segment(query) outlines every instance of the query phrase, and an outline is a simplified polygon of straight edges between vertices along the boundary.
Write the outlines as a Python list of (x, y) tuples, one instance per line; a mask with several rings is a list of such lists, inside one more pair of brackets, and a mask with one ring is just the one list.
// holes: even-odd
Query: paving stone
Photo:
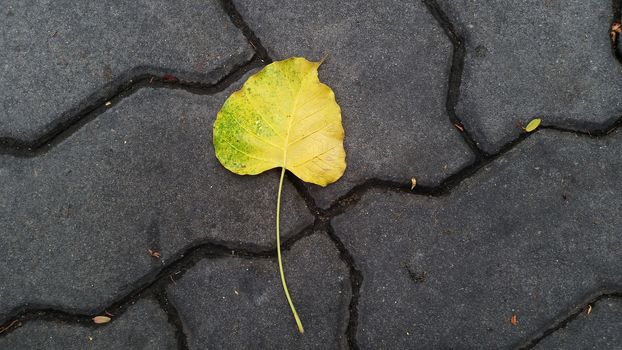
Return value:
[(590, 1), (572, 1), (532, 0), (524, 2), (455, 0), (438, 0), (458, 31), (465, 39), (466, 53), (460, 96), (456, 112), (465, 125), (474, 135), (484, 150), (491, 153), (497, 152), (501, 146), (516, 137), (521, 131), (520, 127), (535, 117), (542, 117), (544, 123), (586, 130), (599, 128), (611, 123), (622, 114), (622, 101), (619, 97), (622, 93), (621, 66), (612, 52), (609, 31), (613, 19), (612, 4), (610, 0)]
[(292, 56), (303, 56), (315, 60), (327, 57), (319, 72), (320, 79), (333, 88), (342, 110), (348, 167), (344, 176), (340, 181), (324, 189), (311, 185), (311, 192), (323, 207), (366, 179), (373, 178), (406, 182), (415, 176), (420, 184), (434, 185), (470, 162), (473, 157), (457, 131), (451, 124), (445, 108), (451, 62), (452, 44), (421, 1), (353, 1), (343, 2), (276, 0), (233, 0), (242, 15), (274, 59), (282, 59)]
[(159, 307), (156, 301), (148, 300), (142, 300), (133, 305), (123, 314), (106, 325), (82, 325), (66, 323), (62, 321), (49, 321), (37, 320), (29, 321), (0, 339), (0, 348), (17, 350), (64, 349), (69, 350), (76, 349), (117, 349), (121, 350), (156, 349), (177, 349), (175, 331), (167, 321), (167, 316)]
[(592, 312), (588, 315), (582, 313), (574, 320), (564, 327), (558, 330), (538, 343), (535, 349), (561, 350), (576, 349), (618, 349), (622, 347), (622, 311), (622, 300), (618, 299), (606, 299), (597, 303), (592, 306)]
[[(183, 249), (207, 240), (232, 246), (244, 245), (249, 249), (274, 247), (276, 196), (279, 172), (274, 171), (258, 176), (238, 176), (224, 169), (213, 155), (212, 126), (216, 114), (225, 99), (239, 84), (215, 96), (199, 96), (180, 90), (144, 88), (113, 106), (46, 153), (32, 158), (19, 158), (9, 155), (0, 155), (0, 276), (4, 276), (0, 288), (0, 320), (12, 309), (23, 304), (34, 307), (43, 305), (86, 312), (105, 306), (118, 296), (128, 292), (139, 278), (169, 261)], [(294, 187), (286, 183), (281, 216), (284, 237), (296, 233), (314, 221)], [(148, 248), (162, 252), (162, 262), (148, 255)]]
[[(618, 131), (605, 138), (597, 139), (570, 133), (541, 130), (464, 181), (447, 196), (431, 197), (371, 189), (359, 203), (334, 220), (335, 231), (352, 255), (363, 276), (359, 302), (358, 341), (361, 348), (411, 349), (416, 348), (507, 348), (522, 342), (529, 336), (549, 326), (553, 318), (577, 306), (585, 297), (601, 290), (622, 285), (622, 237), (620, 233), (622, 202), (620, 175), (622, 171), (622, 132)], [(517, 326), (511, 324), (511, 315), (517, 315)]]
[(346, 347), (345, 331), (348, 320), (348, 309), (351, 292), (347, 266), (340, 260), (339, 253), (326, 235), (318, 233), (300, 240), (288, 251), (284, 252), (284, 266), (289, 289), (305, 329), (304, 335), (299, 334), (282, 290), (276, 259), (249, 259), (234, 257), (202, 260), (174, 284), (169, 285), (168, 291), (172, 301), (178, 308), (191, 349), (203, 349), (208, 345), (214, 349), (334, 349)]
[(120, 2), (108, 1), (84, 2), (77, 1), (31, 2), (7, 0), (0, 5), (0, 137), (11, 137), (30, 142), (51, 129), (59, 122), (115, 91), (121, 82), (127, 81), (140, 74), (149, 73), (161, 75), (168, 73), (173, 74), (182, 80), (208, 83), (215, 82), (225, 73), (252, 56), (252, 50), (242, 34), (232, 23), (215, 0), (197, 2), (185, 0), (173, 3), (165, 0)]

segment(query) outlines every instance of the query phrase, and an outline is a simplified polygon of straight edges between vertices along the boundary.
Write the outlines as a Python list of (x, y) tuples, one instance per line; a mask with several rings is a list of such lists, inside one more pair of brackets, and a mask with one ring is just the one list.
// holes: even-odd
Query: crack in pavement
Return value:
[(175, 331), (176, 340), (177, 340), (178, 349), (183, 350), (189, 350), (187, 336), (184, 331), (183, 324), (179, 315), (179, 313), (176, 307), (173, 303), (168, 297), (165, 289), (161, 286), (154, 291), (154, 293), (157, 301), (161, 308), (167, 316), (169, 323), (174, 327)]
[(341, 260), (347, 265), (350, 271), (351, 297), (349, 307), (349, 318), (346, 330), (346, 336), (350, 349), (359, 349), (356, 337), (358, 326), (358, 302), (360, 295), (360, 289), (363, 279), (362, 273), (357, 266), (354, 257), (345, 246), (341, 240), (336, 234), (330, 222), (327, 223), (326, 231), (329, 237), (339, 251)]
[[(134, 70), (136, 74), (119, 83), (114, 93), (102, 99), (90, 102), (88, 107), (71, 116), (57, 122), (54, 127), (34, 140), (22, 140), (6, 136), (0, 136), (0, 154), (6, 154), (23, 158), (29, 158), (41, 156), (91, 121), (125, 98), (146, 87), (155, 88), (180, 89), (199, 95), (211, 95), (223, 91), (246, 73), (263, 65), (258, 55), (254, 55), (250, 60), (237, 67), (213, 84), (207, 84), (179, 81), (170, 77), (166, 70), (156, 69), (146, 72), (144, 68), (139, 67)], [(210, 74), (219, 75), (219, 71), (214, 71)]]
[(537, 344), (547, 337), (553, 334), (557, 331), (565, 327), (570, 323), (576, 320), (581, 313), (586, 311), (587, 308), (599, 302), (609, 299), (618, 299), (622, 298), (622, 289), (616, 289), (612, 290), (606, 289), (589, 298), (578, 306), (570, 310), (570, 312), (565, 313), (560, 320), (554, 322), (551, 326), (536, 334), (522, 345), (517, 346), (516, 349), (521, 350), (533, 349)]
[[(266, 259), (277, 260), (276, 247), (269, 249), (253, 249), (246, 245), (229, 245), (212, 241), (207, 241), (188, 248), (170, 259), (169, 263), (140, 278), (134, 283), (134, 287), (127, 293), (121, 296), (107, 306), (92, 314), (85, 314), (42, 305), (25, 308), (18, 308), (9, 314), (4, 323), (0, 327), (3, 331), (0, 335), (2, 337), (9, 333), (22, 323), (37, 319), (49, 320), (53, 319), (70, 323), (93, 325), (92, 317), (109, 312), (116, 316), (122, 315), (126, 311), (128, 306), (137, 300), (154, 294), (161, 306), (165, 304), (164, 310), (169, 316), (169, 321), (176, 325), (176, 329), (180, 331), (180, 322), (174, 306), (162, 298), (162, 293), (166, 285), (173, 283), (199, 262), (204, 259), (214, 259), (233, 256), (241, 258), (254, 259)], [(317, 222), (306, 227), (296, 234), (290, 237), (282, 243), (282, 249), (287, 252), (299, 240), (312, 234), (315, 230), (323, 232), (324, 223)], [(115, 322), (113, 317), (111, 322)]]

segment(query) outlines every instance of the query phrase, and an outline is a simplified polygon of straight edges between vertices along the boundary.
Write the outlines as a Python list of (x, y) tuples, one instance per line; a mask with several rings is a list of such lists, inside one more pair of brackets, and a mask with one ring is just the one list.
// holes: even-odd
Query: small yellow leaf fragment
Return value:
[(511, 319), (511, 323), (513, 326), (517, 326), (518, 325), (518, 321), (517, 316), (515, 313), (514, 315), (512, 315)]
[(412, 178), (411, 179), (411, 190), (412, 190), (416, 187), (417, 181), (415, 177), (414, 177)]
[(539, 118), (537, 118), (530, 121), (525, 128), (525, 131), (528, 132), (528, 133), (533, 131), (539, 127), (541, 123), (541, 119)]
[(586, 315), (590, 315), (592, 311), (592, 307), (589, 303), (588, 306), (586, 308)]
[(92, 319), (95, 324), (105, 324), (111, 321), (111, 318), (107, 316), (96, 316), (92, 318)]

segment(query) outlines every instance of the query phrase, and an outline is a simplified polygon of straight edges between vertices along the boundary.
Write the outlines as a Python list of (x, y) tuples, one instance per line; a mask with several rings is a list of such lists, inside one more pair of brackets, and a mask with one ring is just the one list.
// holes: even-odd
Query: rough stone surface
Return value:
[(348, 320), (348, 308), (350, 297), (350, 285), (348, 267), (340, 260), (338, 251), (328, 237), (319, 232), (298, 241), (290, 250), (284, 253), (284, 264), (289, 289), (305, 329), (305, 335), (300, 335), (296, 330), (295, 323), (281, 287), (276, 259), (247, 259), (235, 257), (202, 260), (175, 283), (168, 286), (172, 301), (179, 310), (191, 349), (204, 349), (208, 344), (211, 349), (333, 349), (344, 348), (346, 344), (345, 331)]
[[(358, 344), (363, 348), (509, 348), (550, 325), (551, 319), (572, 308), (587, 295), (602, 289), (622, 286), (622, 236), (619, 229), (622, 219), (619, 214), (622, 209), (621, 174), (622, 132), (618, 131), (605, 138), (597, 139), (569, 133), (541, 130), (454, 188), (450, 195), (436, 198), (374, 190), (367, 193), (359, 203), (334, 220), (335, 230), (352, 254), (363, 275), (359, 304)], [(517, 315), (517, 326), (511, 324), (511, 315)]]
[[(108, 95), (122, 82), (142, 73), (171, 74), (188, 81), (213, 82), (235, 66), (250, 58), (252, 50), (241, 33), (230, 21), (217, 1), (187, 1), (143, 0), (127, 2), (99, 1), (43, 1), (29, 2), (10, 0), (0, 3), (0, 137), (11, 137), (30, 142), (53, 128), (57, 123), (98, 99)], [(211, 72), (219, 69), (218, 75)]]
[[(132, 289), (133, 284), (149, 271), (154, 271), (185, 248), (208, 240), (233, 246), (243, 245), (267, 249), (274, 246), (274, 228), (278, 171), (252, 177), (235, 175), (223, 168), (214, 156), (212, 144), (212, 126), (216, 113), (226, 98), (237, 86), (232, 87), (214, 96), (198, 96), (179, 90), (144, 88), (115, 105), (44, 154), (31, 158), (19, 158), (9, 155), (0, 155), (0, 277), (0, 323), (10, 310), (22, 304), (31, 306), (44, 305), (85, 312), (103, 306)], [(298, 232), (314, 220), (293, 186), (286, 183), (281, 216), (284, 236)], [(148, 248), (162, 253), (162, 262), (150, 256)]]
[(156, 349), (167, 350), (177, 349), (175, 331), (167, 321), (167, 316), (155, 301), (146, 299), (134, 304), (123, 314), (106, 325), (84, 325), (70, 324), (59, 321), (49, 321), (37, 320), (29, 321), (0, 339), (0, 349), (25, 350), (55, 349), (72, 350), (97, 349), (140, 350), (149, 350)]
[(531, 0), (526, 2), (454, 0), (440, 0), (441, 7), (445, 10), (461, 36), (465, 38), (466, 54), (460, 96), (456, 112), (465, 125), (474, 135), (483, 149), (491, 153), (497, 152), (501, 146), (517, 136), (521, 131), (520, 127), (535, 117), (542, 117), (544, 123), (587, 130), (608, 125), (622, 114), (622, 67), (612, 52), (609, 32), (613, 17), (611, 0), (587, 1), (576, 0), (572, 1)]
[[(473, 168), (474, 156), (451, 121), (455, 112), (484, 151), (494, 153), (522, 132), (519, 125), (541, 116), (544, 124), (590, 132), (607, 127), (622, 114), (620, 65), (612, 50), (609, 34), (614, 16), (619, 17), (620, 1), (380, 0), (319, 1), (270, 0), (89, 2), (0, 0), (0, 349), (173, 349), (187, 341), (189, 348), (298, 349), (493, 349), (536, 345), (539, 349), (622, 348), (619, 296), (598, 300), (589, 316), (579, 314), (562, 329), (559, 323), (598, 295), (622, 293), (622, 130), (599, 139), (545, 128), (523, 138), (494, 160), (481, 156)], [(281, 233), (288, 241), (284, 264), (292, 294), (307, 330), (299, 336), (280, 285), (276, 259), (266, 252), (274, 249), (277, 170), (253, 177), (230, 174), (214, 159), (211, 124), (226, 97), (246, 80), (248, 73), (223, 92), (200, 88), (219, 81), (221, 88), (246, 71), (256, 49), (263, 55), (262, 44), (274, 60), (300, 56), (323, 61), (319, 77), (333, 88), (343, 113), (348, 166), (344, 178), (327, 188), (307, 187), (319, 206), (326, 208), (351, 189), (373, 178), (378, 180), (314, 218), (290, 182), (285, 183)], [(415, 176), (419, 186), (438, 186), (453, 173), (447, 196), (427, 197), (403, 191), (390, 183), (406, 184)], [(107, 325), (96, 327), (89, 319), (62, 314), (93, 314), (107, 308), (127, 310)], [(328, 214), (338, 237), (308, 230), (313, 222), (324, 225)], [(149, 84), (147, 76), (176, 75), (184, 84)], [(465, 47), (454, 53), (446, 20), (450, 21)], [(41, 144), (57, 133), (61, 135), (36, 151), (10, 149), (14, 144)], [(147, 287), (169, 296), (165, 309), (158, 307)], [(15, 329), (12, 319), (27, 320)]]
[(236, 6), (274, 59), (282, 59), (292, 56), (304, 56), (317, 61), (327, 55), (327, 59), (320, 69), (320, 79), (333, 88), (342, 110), (343, 123), (346, 133), (347, 169), (343, 178), (327, 188), (311, 187), (311, 191), (323, 208), (354, 186), (370, 178), (408, 182), (414, 175), (422, 185), (434, 185), (470, 162), (471, 154), (458, 132), (451, 124), (445, 108), (451, 62), (452, 44), (421, 1), (358, 1), (336, 2), (280, 0), (234, 0)]
[(606, 299), (597, 303), (592, 306), (591, 314), (582, 313), (565, 327), (560, 329), (536, 345), (535, 349), (541, 350), (594, 349), (618, 349), (622, 347), (622, 299)]

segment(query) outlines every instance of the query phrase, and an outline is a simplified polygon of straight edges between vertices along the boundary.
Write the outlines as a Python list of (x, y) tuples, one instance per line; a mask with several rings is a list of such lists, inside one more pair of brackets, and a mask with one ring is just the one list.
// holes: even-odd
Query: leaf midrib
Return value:
[[(298, 103), (304, 83), (311, 73), (310, 71), (301, 81), (298, 88), (294, 102), (292, 105), (291, 111), (288, 120), (289, 120), (288, 127), (284, 141), (283, 154), (283, 168), (287, 168), (287, 152), (290, 145), (289, 143), (289, 139), (291, 128), (293, 124), (296, 107)], [(291, 90), (291, 84), (288, 78), (287, 80), (289, 85)], [(309, 135), (302, 137), (303, 140), (305, 138)], [(282, 73), (284, 71), (281, 69)]]

